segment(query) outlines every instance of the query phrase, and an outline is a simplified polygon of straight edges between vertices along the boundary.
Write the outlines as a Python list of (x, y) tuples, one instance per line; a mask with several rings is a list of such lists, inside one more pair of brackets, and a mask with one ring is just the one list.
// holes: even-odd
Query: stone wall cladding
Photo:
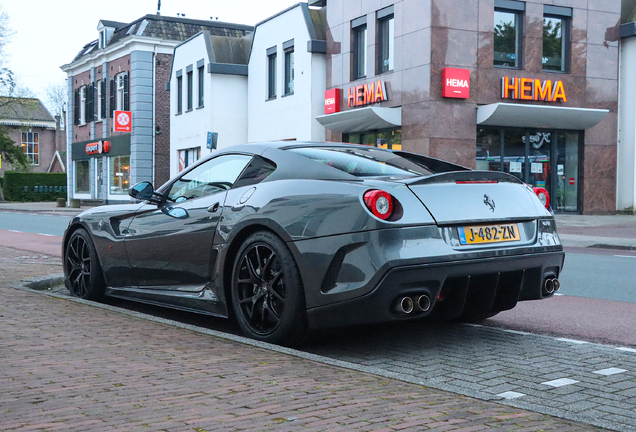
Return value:
[(130, 107), (132, 114), (132, 124), (130, 166), (130, 181), (132, 185), (140, 181), (153, 181), (153, 140), (154, 136), (153, 115), (153, 60), (153, 52), (136, 51), (131, 54), (130, 85)]
[(173, 56), (169, 54), (156, 54), (155, 59), (155, 128), (155, 184), (157, 187), (169, 180), (170, 176), (170, 92), (166, 90), (165, 84), (170, 81), (170, 78)]
[[(582, 152), (582, 212), (587, 213), (607, 213), (615, 210), (616, 170), (597, 170), (598, 166), (608, 167), (616, 160), (618, 83), (618, 48), (620, 16), (620, 2), (558, 0), (555, 5), (572, 7), (570, 64), (568, 73), (543, 72), (542, 67), (543, 7), (554, 3), (548, 0), (527, 0), (524, 14), (521, 69), (495, 68), (493, 64), (494, 0), (398, 0), (390, 2), (351, 2), (344, 0), (330, 0), (327, 9), (327, 88), (342, 88), (341, 110), (347, 110), (347, 92), (350, 87), (380, 80), (385, 80), (389, 100), (375, 106), (402, 107), (402, 149), (442, 158), (470, 167), (475, 167), (476, 135), (476, 108), (480, 105), (502, 102), (519, 102), (501, 100), (501, 78), (505, 76), (534, 78), (544, 80), (563, 81), (568, 101), (555, 106), (610, 109), (609, 113), (601, 123), (585, 132)], [(375, 62), (376, 42), (376, 11), (390, 4), (394, 5), (395, 35), (395, 59), (393, 72), (376, 74)], [(351, 21), (363, 16), (367, 19), (367, 77), (351, 81)], [(442, 70), (446, 67), (469, 69), (471, 73), (471, 94), (469, 99), (442, 99)], [(340, 134), (329, 132), (327, 138), (334, 141), (341, 138)], [(525, 102), (535, 104), (556, 105), (550, 102)]]

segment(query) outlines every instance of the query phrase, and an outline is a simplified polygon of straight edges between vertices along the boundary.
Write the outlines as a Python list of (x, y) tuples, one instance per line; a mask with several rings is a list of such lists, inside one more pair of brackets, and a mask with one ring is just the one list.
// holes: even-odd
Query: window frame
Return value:
[[(376, 34), (377, 38), (376, 43), (376, 75), (392, 72), (394, 71), (395, 51), (394, 45), (395, 41), (395, 18), (393, 10), (393, 5), (380, 11), (376, 12)], [(385, 61), (388, 62), (385, 70)]]
[(79, 125), (81, 126), (86, 125), (86, 95), (87, 87), (88, 86), (84, 85), (80, 87), (79, 108), (80, 112), (79, 113)]
[(186, 112), (189, 112), (193, 110), (193, 72), (191, 68), (190, 70), (186, 72)]
[(182, 99), (183, 93), (183, 79), (182, 75), (178, 73), (176, 78), (177, 80), (177, 89), (176, 102), (177, 106), (176, 107), (176, 115), (182, 114), (183, 110), (183, 103)]
[[(366, 78), (368, 73), (367, 66), (367, 27), (366, 16), (364, 16), (351, 21), (351, 79), (352, 81)], [(361, 42), (361, 35), (365, 36)], [(362, 46), (359, 45), (362, 42)]]
[[(515, 19), (515, 53), (516, 57), (514, 66), (501, 65), (495, 64), (495, 53), (494, 40), (493, 43), (493, 67), (507, 69), (516, 69), (518, 70), (523, 68), (523, 47), (524, 29), (525, 7), (525, 3), (516, 1), (506, 0), (507, 1), (497, 0), (495, 3), (494, 14), (498, 12), (503, 13), (509, 13), (514, 15)], [(494, 25), (493, 27), (493, 36), (494, 34)]]
[(95, 121), (99, 122), (103, 119), (102, 104), (101, 102), (103, 97), (104, 97), (103, 93), (102, 84), (103, 80), (100, 80), (96, 82), (96, 90), (97, 95), (96, 99), (97, 103), (96, 104), (97, 106), (95, 110)]
[(294, 94), (294, 46), (292, 45), (284, 49), (284, 85), (283, 96), (288, 96)]
[[(23, 152), (31, 162), (31, 165), (35, 166), (39, 166), (39, 132), (21, 132), (21, 143)], [(29, 135), (31, 135), (31, 140), (29, 140)], [(37, 145), (37, 151), (35, 149)]]
[(545, 69), (543, 61), (546, 57), (544, 56), (545, 36), (542, 37), (542, 72), (567, 74), (570, 73), (571, 59), (571, 46), (572, 40), (571, 36), (572, 20), (572, 8), (544, 5), (543, 22), (544, 26), (546, 18), (551, 19), (561, 19), (561, 60), (562, 66), (561, 70), (549, 69)]
[(267, 50), (267, 100), (272, 100), (277, 98), (276, 78), (277, 60), (277, 54), (276, 47), (273, 47), (273, 52), (271, 48)]
[(201, 108), (204, 107), (204, 76), (205, 78), (204, 71), (204, 66), (200, 66), (196, 69), (198, 70), (198, 104), (197, 108)]

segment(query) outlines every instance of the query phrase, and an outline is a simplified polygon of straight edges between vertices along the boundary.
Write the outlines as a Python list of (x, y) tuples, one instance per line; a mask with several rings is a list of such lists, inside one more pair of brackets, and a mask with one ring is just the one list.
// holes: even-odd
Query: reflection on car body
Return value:
[(311, 329), (367, 323), (427, 318), (448, 320), (477, 321), (514, 307), (518, 301), (549, 298), (557, 288), (564, 257), (550, 205), (543, 206), (531, 188), (510, 175), (498, 172), (476, 171), (421, 155), (348, 144), (277, 142), (237, 146), (214, 152), (156, 190), (147, 182), (138, 183), (129, 192), (137, 203), (99, 207), (85, 211), (72, 220), (64, 236), (63, 251), (66, 284), (73, 295), (90, 299), (112, 296), (222, 317), (235, 316), (245, 335), (262, 341), (293, 345), (303, 340)]

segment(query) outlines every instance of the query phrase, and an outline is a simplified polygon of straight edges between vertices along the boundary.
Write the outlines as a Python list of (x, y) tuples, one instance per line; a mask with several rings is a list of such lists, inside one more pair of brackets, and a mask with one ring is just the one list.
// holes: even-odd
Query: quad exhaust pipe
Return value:
[(556, 278), (547, 278), (544, 283), (544, 292), (548, 294), (551, 294), (557, 292), (560, 288), (560, 283), (558, 279)]
[(408, 315), (412, 313), (426, 312), (430, 310), (431, 306), (431, 301), (429, 296), (425, 294), (409, 296), (404, 296), (398, 299), (397, 306), (398, 312)]

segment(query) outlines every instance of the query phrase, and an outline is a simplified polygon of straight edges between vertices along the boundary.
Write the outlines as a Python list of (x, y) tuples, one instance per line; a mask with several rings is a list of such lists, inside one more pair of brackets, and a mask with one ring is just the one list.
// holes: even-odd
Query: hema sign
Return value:
[(556, 81), (548, 80), (542, 81), (538, 79), (524, 78), (518, 78), (502, 77), (502, 90), (501, 97), (504, 99), (513, 99), (556, 102), (568, 102), (562, 81)]
[(452, 98), (462, 98), (466, 99), (470, 97), (470, 71), (466, 69), (444, 68), (443, 71), (443, 87), (442, 96)]

